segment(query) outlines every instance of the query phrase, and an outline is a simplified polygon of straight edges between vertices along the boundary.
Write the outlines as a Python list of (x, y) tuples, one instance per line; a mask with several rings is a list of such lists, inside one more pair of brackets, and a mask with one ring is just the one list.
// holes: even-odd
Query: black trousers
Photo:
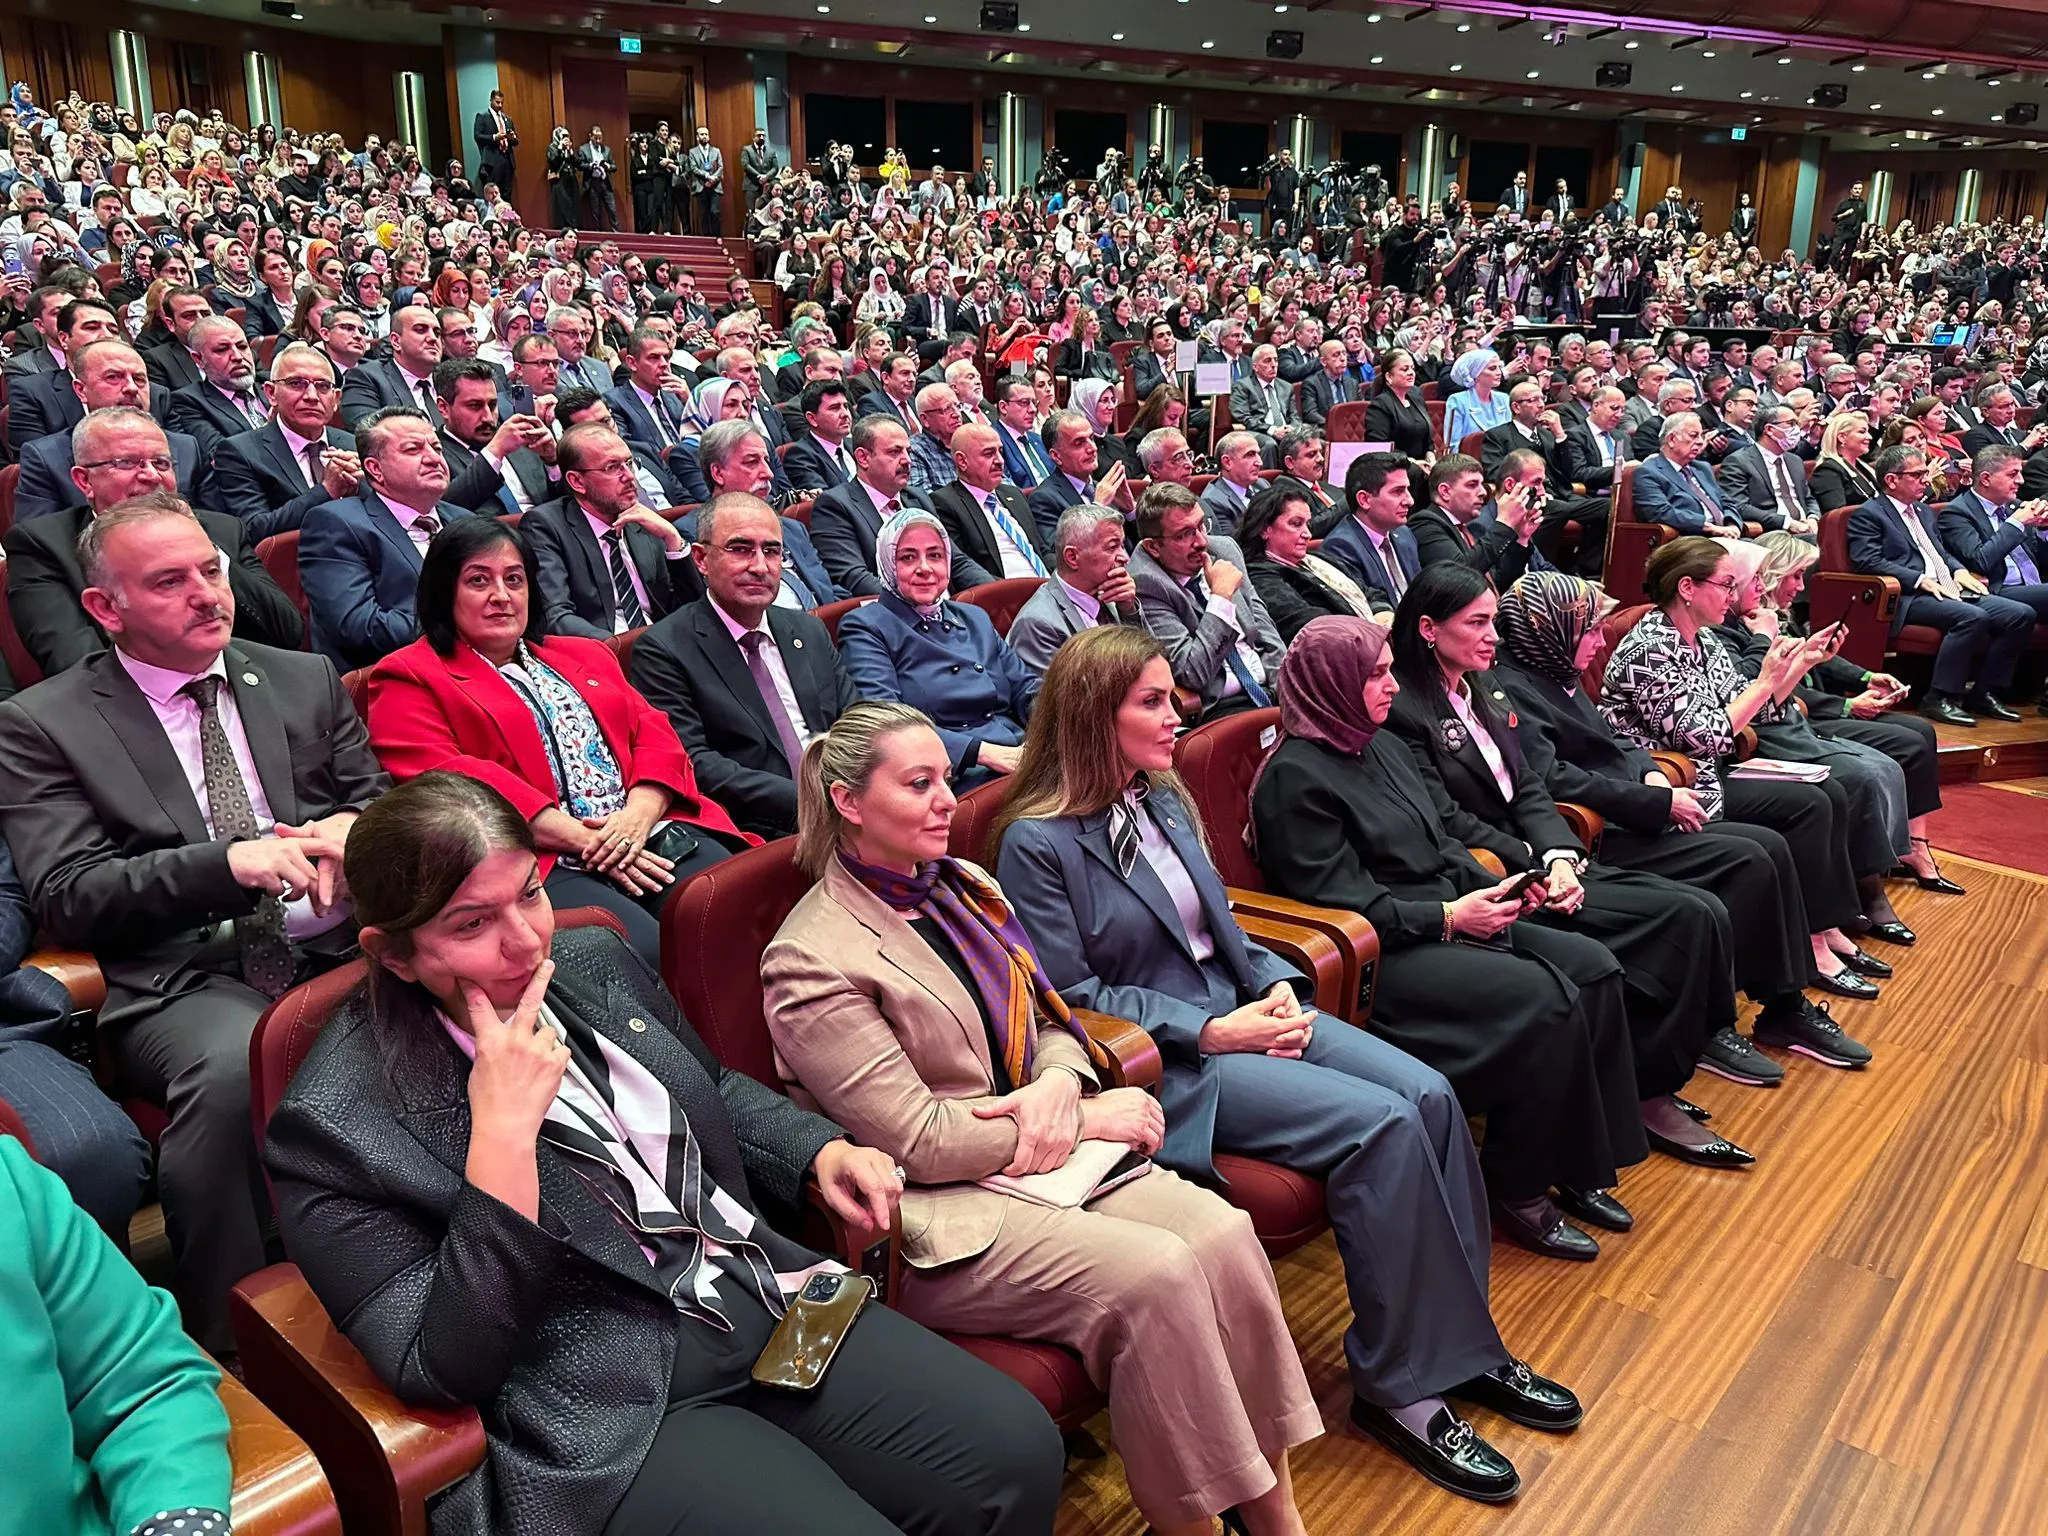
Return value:
[(801, 1395), (755, 1386), (744, 1374), (768, 1333), (735, 1314), (735, 1334), (714, 1340), (702, 1326), (683, 1320), (671, 1404), (635, 1480), (603, 1529), (605, 1536), (895, 1536), (1043, 1536), (1052, 1529), (1064, 1469), (1061, 1437), (1035, 1399), (1013, 1380), (888, 1308), (871, 1304), (848, 1335), (821, 1386)]
[(1812, 729), (1821, 736), (1857, 742), (1885, 753), (1899, 763), (1904, 773), (1908, 817), (1927, 815), (1941, 807), (1937, 740), (1933, 725), (1921, 716), (1893, 711), (1871, 720), (1852, 717), (1812, 721)]
[(1945, 632), (1933, 667), (1932, 688), (1945, 695), (1962, 695), (1972, 688), (2001, 691), (2011, 685), (2018, 660), (2029, 643), (2036, 615), (2029, 605), (1991, 594), (1971, 601), (1952, 601), (1917, 592), (1902, 595), (1903, 623), (1930, 626)]
[(1730, 820), (1768, 827), (1778, 832), (1790, 847), (1799, 875), (1809, 934), (1854, 923), (1861, 915), (1861, 902), (1850, 858), (1846, 815), (1837, 812), (1835, 799), (1827, 793), (1828, 786), (1731, 778), (1724, 775), (1724, 814)]
[(1713, 893), (1725, 910), (1733, 931), (1732, 957), (1735, 986), (1756, 1001), (1769, 1001), (1803, 989), (1813, 967), (1798, 870), (1787, 839), (1769, 827), (1720, 819), (1693, 835), (1675, 830), (1645, 835), (1610, 825), (1601, 840), (1600, 861), (1628, 869), (1645, 870)]
[(693, 876), (731, 856), (729, 850), (708, 834), (693, 827), (697, 842), (696, 852), (674, 867), (674, 883), (645, 897), (635, 897), (608, 880), (558, 862), (544, 883), (551, 902), (557, 908), (597, 906), (619, 918), (626, 930), (628, 942), (651, 967), (660, 968), (660, 914), (667, 901)]

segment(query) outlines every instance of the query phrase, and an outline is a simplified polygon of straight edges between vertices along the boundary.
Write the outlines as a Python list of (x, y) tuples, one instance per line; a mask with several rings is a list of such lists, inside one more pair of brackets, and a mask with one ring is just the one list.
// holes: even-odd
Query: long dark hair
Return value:
[(529, 647), (540, 644), (546, 637), (545, 613), (538, 587), (537, 560), (531, 546), (516, 529), (489, 516), (479, 515), (450, 521), (433, 538), (424, 555), (416, 592), (416, 615), (422, 633), (439, 656), (451, 657), (460, 638), (454, 619), (455, 595), (463, 568), (472, 558), (506, 544), (522, 556), (529, 610), (522, 638)]
[[(439, 914), (485, 857), (508, 850), (535, 851), (530, 824), (499, 791), (468, 775), (435, 769), (401, 784), (377, 799), (351, 827), (343, 864), (355, 917), (361, 925), (377, 929), (388, 949), (402, 958), (411, 954), (413, 933)], [(370, 1011), (391, 1087), (403, 1084), (405, 1064), (428, 1037), (435, 1002), (426, 991), (372, 960), (365, 985)]]
[[(1459, 562), (1444, 562), (1424, 567), (1407, 589), (1397, 609), (1391, 632), (1395, 675), (1402, 688), (1424, 703), (1434, 719), (1450, 713), (1448, 693), (1434, 649), (1419, 631), (1424, 617), (1441, 625), (1491, 589), (1486, 577)], [(1473, 711), (1497, 741), (1507, 734), (1505, 718), (1489, 705), (1486, 689), (1474, 685), (1468, 692)]]

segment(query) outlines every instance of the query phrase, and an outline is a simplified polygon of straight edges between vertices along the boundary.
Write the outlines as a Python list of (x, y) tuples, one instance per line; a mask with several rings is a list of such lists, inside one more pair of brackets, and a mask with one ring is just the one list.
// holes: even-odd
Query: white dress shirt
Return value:
[(774, 684), (783, 709), (796, 732), (801, 745), (807, 748), (815, 735), (794, 692), (784, 660), (764, 616), (749, 630), (724, 610), (713, 597), (710, 604), (745, 657), (745, 647), (741, 645), (742, 636), (751, 632), (767, 636), (767, 643), (760, 647), (760, 654)]
[(1946, 561), (1935, 547), (1915, 507), (1887, 495), (1887, 499), (1899, 516), (1922, 561), (1924, 573), (1934, 579), (1941, 595), (1953, 596), (1960, 590)]
[(432, 534), (419, 526), (419, 519), (432, 509), (416, 509), (393, 502), (378, 495), (376, 499), (395, 520), (415, 545), (423, 552), (431, 541)]
[(1193, 957), (1200, 964), (1215, 954), (1215, 942), (1196, 888), (1177, 851), (1158, 826), (1148, 805), (1126, 791), (1125, 804), (1132, 814), (1139, 834), (1139, 851), (1169, 894), (1188, 940)]
[[(163, 729), (210, 835), (215, 831), (205, 776), (199, 701), (178, 691), (198, 677), (213, 676), (224, 681), (216, 700), (221, 724), (246, 787), (256, 824), (266, 835), (276, 825), (251, 752), (245, 728), (240, 720), (233, 689), (228, 683), (224, 656), (217, 656), (210, 667), (197, 674), (180, 673), (141, 661), (116, 647), (115, 656), (143, 694)], [(309, 895), (303, 895), (285, 905), (287, 934), (297, 940), (328, 931), (349, 917), (349, 905), (340, 903), (323, 915), (315, 915)]]
[[(622, 536), (620, 545), (628, 578), (643, 614), (651, 624), (655, 616), (643, 579), (633, 558), (629, 541)], [(579, 505), (579, 509), (597, 540), (602, 564), (606, 572), (608, 581), (612, 580), (607, 538), (614, 530), (614, 525), (607, 523)], [(614, 633), (623, 633), (627, 628), (623, 595), (617, 591), (614, 580)], [(664, 553), (669, 560), (687, 558), (687, 548), (680, 551)]]

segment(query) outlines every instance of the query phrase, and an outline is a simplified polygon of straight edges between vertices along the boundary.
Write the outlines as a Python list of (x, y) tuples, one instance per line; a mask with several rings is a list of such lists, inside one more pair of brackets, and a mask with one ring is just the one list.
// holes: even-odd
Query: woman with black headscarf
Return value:
[[(1580, 685), (1580, 674), (1598, 646), (1601, 593), (1592, 583), (1555, 571), (1526, 573), (1499, 598), (1498, 626), (1503, 646), (1494, 677), (1518, 719), (1515, 735), (1532, 773), (1555, 799), (1587, 805), (1607, 822), (1599, 847), (1602, 863), (1649, 872), (1706, 889), (1720, 899), (1734, 928), (1733, 963), (1737, 987), (1764, 1005), (1759, 1021), (1766, 1028), (1818, 1008), (1802, 993), (1811, 969), (1805, 912), (1797, 864), (1783, 835), (1768, 826), (1708, 816), (1702, 799), (1689, 787), (1674, 786), (1647, 751), (1617, 735)], [(1758, 1050), (1729, 1023), (1713, 1031), (1698, 1064), (1732, 1081), (1773, 1087), (1783, 1080), (1783, 1068)]]
[(1250, 798), (1256, 855), (1270, 888), (1288, 898), (1356, 911), (1373, 924), (1382, 945), (1372, 1019), (1373, 1032), (1445, 1074), (1467, 1112), (1488, 1116), (1481, 1166), (1493, 1204), (1496, 1231), (1542, 1254), (1584, 1260), (1597, 1256), (1597, 1242), (1566, 1219), (1551, 1194), (1604, 1190), (1644, 1155), (1620, 966), (1598, 941), (1517, 921), (1541, 902), (1541, 885), (1516, 893), (1517, 878), (1495, 879), (1464, 846), (1488, 830), (1422, 775), (1401, 740), (1380, 731), (1398, 691), (1384, 627), (1361, 617), (1324, 616), (1302, 628), (1278, 674), (1281, 741), (1256, 778)]
[(1421, 771), (1482, 824), (1475, 841), (1493, 851), (1507, 867), (1545, 870), (1547, 898), (1529, 921), (1595, 938), (1623, 965), (1637, 1085), (1649, 1146), (1690, 1163), (1732, 1169), (1755, 1161), (1749, 1154), (1705, 1130), (1676, 1095), (1693, 1073), (1707, 1038), (1735, 1022), (1731, 921), (1712, 895), (1653, 875), (1593, 861), (1526, 760), (1518, 738), (1519, 718), (1490, 672), (1497, 646), (1494, 624), (1497, 600), (1488, 579), (1454, 562), (1425, 568), (1408, 588), (1396, 613), (1391, 641), (1402, 692), (1389, 714), (1389, 728), (1408, 743)]

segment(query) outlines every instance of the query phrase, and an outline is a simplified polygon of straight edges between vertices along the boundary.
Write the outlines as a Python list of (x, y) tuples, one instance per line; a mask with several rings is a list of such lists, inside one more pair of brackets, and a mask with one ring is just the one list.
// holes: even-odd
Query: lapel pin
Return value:
[(258, 675), (253, 672), (244, 672), (242, 675), (242, 681), (246, 684), (252, 686), (259, 685), (260, 679)]
[(638, 1033), (646, 1031), (648, 1027), (645, 1020), (636, 1016), (631, 1018), (627, 1021), (629, 1030)]
[(587, 685), (594, 688), (600, 686), (599, 680), (593, 677), (587, 679)]
[(803, 641), (799, 638), (792, 637), (792, 642), (793, 648), (803, 648)]

